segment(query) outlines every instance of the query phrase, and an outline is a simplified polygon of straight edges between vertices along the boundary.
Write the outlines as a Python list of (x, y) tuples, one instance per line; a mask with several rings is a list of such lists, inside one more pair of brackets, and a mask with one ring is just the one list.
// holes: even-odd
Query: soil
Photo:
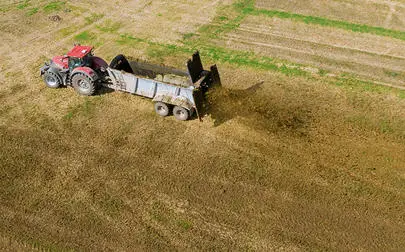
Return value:
[[(60, 10), (45, 14), (44, 7), (49, 1), (30, 1), (28, 9), (38, 7), (39, 11), (31, 16), (14, 5), (0, 16), (0, 250), (88, 250), (93, 251), (116, 250), (122, 251), (145, 250), (275, 250), (298, 251), (326, 250), (349, 251), (399, 251), (405, 247), (405, 187), (405, 101), (400, 91), (376, 86), (369, 87), (361, 84), (335, 85), (330, 77), (287, 76), (279, 71), (265, 71), (250, 67), (218, 62), (223, 88), (210, 91), (207, 96), (208, 112), (201, 123), (196, 119), (185, 122), (176, 121), (173, 116), (162, 118), (156, 115), (150, 100), (124, 93), (101, 90), (93, 97), (81, 97), (71, 88), (48, 89), (39, 75), (39, 67), (53, 55), (62, 55), (69, 50), (78, 35), (87, 32), (89, 43), (96, 43), (96, 55), (108, 60), (120, 53), (142, 59), (152, 58), (146, 43), (117, 44), (123, 34), (180, 46), (179, 39), (184, 32), (196, 32), (201, 24), (210, 22), (225, 1), (122, 1), (120, 6), (116, 1), (75, 1), (67, 2), (70, 12)], [(232, 49), (247, 50), (294, 60), (302, 59), (317, 66), (314, 56), (330, 61), (322, 64), (336, 70), (353, 55), (352, 61), (359, 66), (353, 71), (369, 78), (383, 78), (381, 70), (400, 71), (396, 64), (403, 64), (403, 42), (366, 35), (352, 36), (348, 33), (273, 19), (248, 17), (237, 30), (215, 41)], [(168, 57), (162, 57), (162, 63), (184, 69), (188, 55), (176, 51)], [(109, 22), (122, 22), (115, 31), (99, 29)], [(91, 14), (105, 14), (92, 22), (86, 23)], [(49, 21), (48, 16), (58, 15), (63, 19), (59, 22)], [(385, 80), (396, 83), (396, 76)]]

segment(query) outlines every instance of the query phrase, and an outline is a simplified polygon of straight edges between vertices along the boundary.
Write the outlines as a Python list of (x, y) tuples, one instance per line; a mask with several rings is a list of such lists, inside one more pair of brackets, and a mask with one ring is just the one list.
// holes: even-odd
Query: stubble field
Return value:
[[(0, 248), (6, 250), (226, 250), (293, 251), (320, 250), (399, 251), (405, 248), (405, 141), (404, 40), (400, 20), (403, 2), (343, 1), (324, 1), (332, 6), (344, 5), (365, 15), (363, 22), (324, 8), (302, 8), (298, 5), (277, 5), (278, 1), (123, 1), (119, 3), (100, 1), (69, 1), (65, 2), (35, 1), (15, 2), (2, 0), (0, 4), (0, 177)], [(178, 122), (173, 117), (161, 118), (155, 114), (150, 100), (122, 93), (101, 90), (93, 97), (79, 97), (72, 88), (47, 89), (39, 75), (39, 67), (52, 56), (66, 53), (75, 42), (95, 45), (95, 54), (109, 61), (119, 53), (151, 62), (184, 68), (186, 59), (198, 48), (206, 65), (218, 63), (224, 88), (208, 92), (209, 110), (202, 123), (197, 120)], [(397, 5), (391, 22), (383, 10), (371, 17), (371, 4)], [(61, 20), (52, 21), (57, 14)]]

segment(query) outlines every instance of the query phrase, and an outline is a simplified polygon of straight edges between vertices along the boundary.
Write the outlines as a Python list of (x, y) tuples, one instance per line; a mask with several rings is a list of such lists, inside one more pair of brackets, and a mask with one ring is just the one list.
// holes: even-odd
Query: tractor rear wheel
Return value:
[(188, 110), (184, 108), (179, 106), (175, 106), (173, 110), (173, 114), (176, 119), (178, 120), (185, 121), (189, 118), (190, 114)]
[(170, 111), (169, 107), (166, 103), (160, 102), (156, 102), (154, 106), (155, 108), (155, 112), (159, 115), (163, 117), (167, 116), (168, 115)]
[(44, 81), (47, 87), (52, 88), (58, 88), (62, 84), (62, 80), (60, 76), (59, 75), (55, 73), (50, 71), (46, 71), (44, 75)]
[(88, 76), (82, 73), (78, 73), (74, 74), (71, 80), (72, 85), (79, 94), (89, 96), (93, 95), (95, 91), (95, 84), (93, 80)]

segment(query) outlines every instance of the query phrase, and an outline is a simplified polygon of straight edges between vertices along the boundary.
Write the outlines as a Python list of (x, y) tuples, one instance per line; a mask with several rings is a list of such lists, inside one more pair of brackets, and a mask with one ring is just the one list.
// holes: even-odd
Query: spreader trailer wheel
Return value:
[(170, 110), (169, 106), (165, 103), (161, 102), (156, 102), (154, 106), (155, 108), (155, 112), (159, 115), (163, 117), (167, 116), (168, 114), (169, 116)]
[(173, 110), (173, 113), (174, 117), (178, 120), (184, 121), (188, 120), (189, 116), (190, 116), (190, 112), (186, 109), (182, 107), (178, 106), (175, 106)]

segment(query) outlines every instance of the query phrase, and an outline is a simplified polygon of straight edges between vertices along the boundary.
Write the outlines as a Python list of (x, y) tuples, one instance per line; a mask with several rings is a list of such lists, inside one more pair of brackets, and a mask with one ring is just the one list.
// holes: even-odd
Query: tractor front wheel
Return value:
[(77, 73), (75, 74), (74, 74), (71, 80), (72, 85), (77, 92), (82, 95), (90, 96), (94, 94), (95, 90), (95, 84), (93, 80), (88, 76), (82, 73)]
[(55, 73), (50, 71), (46, 71), (44, 75), (44, 81), (47, 87), (52, 88), (58, 88), (62, 84), (62, 80), (60, 76), (59, 75)]

